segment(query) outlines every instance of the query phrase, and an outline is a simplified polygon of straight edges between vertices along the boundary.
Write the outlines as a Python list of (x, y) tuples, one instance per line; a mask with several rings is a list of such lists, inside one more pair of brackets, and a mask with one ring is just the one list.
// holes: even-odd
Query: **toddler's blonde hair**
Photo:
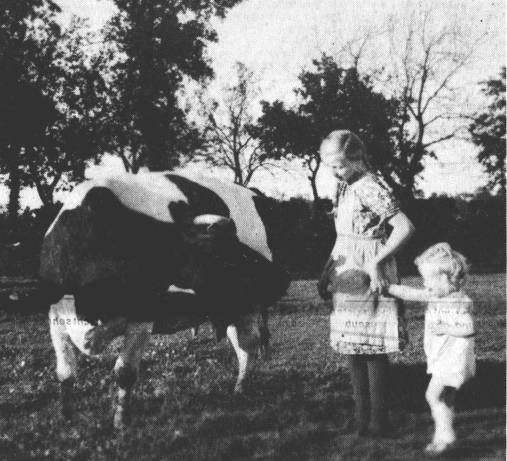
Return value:
[(460, 287), (464, 282), (469, 271), (470, 266), (465, 256), (458, 252), (452, 249), (450, 245), (446, 242), (441, 242), (430, 247), (414, 260), (420, 272), (421, 266), (430, 266), (437, 272), (447, 274), (451, 283), (456, 287)]
[(353, 161), (363, 160), (366, 165), (369, 165), (367, 153), (365, 146), (361, 139), (354, 133), (349, 130), (335, 130), (328, 134), (321, 144), (321, 150), (323, 145), (330, 143), (334, 144), (336, 147), (336, 153), (343, 153), (348, 160)]

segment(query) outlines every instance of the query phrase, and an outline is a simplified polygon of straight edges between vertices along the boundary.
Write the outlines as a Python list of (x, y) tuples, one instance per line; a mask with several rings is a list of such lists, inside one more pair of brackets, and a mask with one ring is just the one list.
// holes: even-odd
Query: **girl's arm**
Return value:
[(430, 294), (428, 290), (424, 289), (413, 288), (408, 286), (403, 285), (391, 284), (387, 290), (389, 294), (396, 297), (406, 301), (411, 301), (428, 302), (430, 299)]
[(458, 337), (470, 337), (475, 335), (475, 328), (473, 316), (473, 305), (471, 300), (469, 300), (458, 307), (452, 308), (452, 305), (449, 309), (449, 314), (440, 316), (438, 323), (432, 324), (431, 323), (430, 328), (436, 335), (446, 335)]
[(396, 254), (411, 237), (415, 231), (415, 228), (410, 220), (403, 212), (399, 211), (387, 221), (392, 228), (392, 232), (382, 248), (374, 259), (370, 264), (368, 270), (371, 280), (371, 290), (381, 290), (388, 285), (388, 281), (385, 278), (381, 270), (381, 267), (385, 260)]

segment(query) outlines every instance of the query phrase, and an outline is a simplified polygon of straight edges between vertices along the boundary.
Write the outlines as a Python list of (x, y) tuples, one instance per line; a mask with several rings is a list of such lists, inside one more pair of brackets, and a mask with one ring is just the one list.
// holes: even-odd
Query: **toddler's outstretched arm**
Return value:
[(430, 294), (428, 290), (424, 289), (413, 288), (408, 286), (403, 285), (391, 284), (387, 290), (389, 294), (393, 296), (401, 299), (407, 301), (411, 301), (428, 302), (430, 299)]

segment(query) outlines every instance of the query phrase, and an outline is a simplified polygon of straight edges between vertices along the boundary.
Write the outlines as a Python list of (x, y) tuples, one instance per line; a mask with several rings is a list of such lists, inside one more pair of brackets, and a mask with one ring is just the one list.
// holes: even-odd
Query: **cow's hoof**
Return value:
[(128, 412), (124, 410), (117, 410), (114, 415), (113, 421), (113, 425), (115, 429), (120, 431), (126, 429), (126, 427), (130, 425), (131, 420), (129, 412)]
[(244, 388), (243, 383), (236, 383), (234, 390), (234, 392), (236, 395), (240, 395), (244, 394)]

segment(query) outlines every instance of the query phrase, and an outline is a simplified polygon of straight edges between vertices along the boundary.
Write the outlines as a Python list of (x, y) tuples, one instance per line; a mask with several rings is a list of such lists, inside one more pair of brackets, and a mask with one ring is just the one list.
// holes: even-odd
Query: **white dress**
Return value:
[(465, 327), (473, 331), (473, 301), (464, 293), (460, 291), (452, 293), (448, 297), (434, 298), (428, 304), (425, 317), (424, 349), (427, 359), (427, 373), (437, 378), (445, 385), (458, 389), (467, 381), (475, 375), (476, 368), (474, 348), (475, 344), (474, 336), (462, 337), (452, 336), (448, 334), (436, 335), (431, 328), (431, 324), (453, 327)]

